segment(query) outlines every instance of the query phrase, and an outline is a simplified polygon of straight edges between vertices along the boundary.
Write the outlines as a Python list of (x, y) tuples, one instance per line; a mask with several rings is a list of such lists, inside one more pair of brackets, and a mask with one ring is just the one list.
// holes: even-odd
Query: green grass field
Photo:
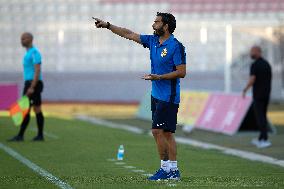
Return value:
[[(152, 173), (157, 169), (160, 164), (153, 138), (147, 135), (139, 135), (123, 131), (116, 129), (112, 129), (94, 125), (86, 122), (75, 120), (60, 119), (51, 117), (46, 118), (46, 131), (51, 137), (46, 136), (46, 142), (32, 142), (31, 139), (36, 133), (33, 129), (35, 126), (35, 119), (31, 120), (30, 128), (26, 131), (25, 141), (20, 143), (10, 143), (5, 140), (17, 133), (18, 128), (14, 127), (8, 117), (1, 116), (0, 119), (0, 142), (5, 145), (13, 149), (37, 165), (63, 180), (74, 188), (113, 188), (117, 189), (138, 188), (144, 189), (149, 188), (261, 188), (284, 188), (284, 168), (258, 162), (254, 162), (231, 156), (225, 155), (217, 151), (199, 149), (183, 145), (178, 145), (178, 161), (182, 176), (181, 182), (149, 182), (141, 173), (137, 173), (123, 167), (124, 166), (134, 166), (140, 170), (144, 170), (148, 173)], [(0, 188), (7, 188), (11, 189), (16, 188), (59, 188), (46, 179), (42, 177), (0, 149)], [(125, 165), (118, 165), (106, 159), (115, 158), (117, 149), (120, 144), (124, 144), (125, 148)]]

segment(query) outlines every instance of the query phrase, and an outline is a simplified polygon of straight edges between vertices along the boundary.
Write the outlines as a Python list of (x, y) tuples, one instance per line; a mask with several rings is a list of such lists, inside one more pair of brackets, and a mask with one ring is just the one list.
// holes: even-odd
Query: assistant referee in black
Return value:
[(259, 148), (265, 148), (271, 146), (271, 142), (268, 139), (268, 131), (267, 110), (268, 106), (270, 97), (271, 87), (272, 74), (271, 67), (267, 60), (262, 57), (262, 50), (259, 46), (255, 46), (251, 48), (250, 55), (254, 61), (251, 65), (250, 70), (250, 78), (246, 86), (243, 91), (243, 96), (244, 98), (246, 93), (251, 86), (253, 87), (253, 105), (258, 127), (259, 127), (260, 133), (258, 139), (253, 139), (251, 142)]

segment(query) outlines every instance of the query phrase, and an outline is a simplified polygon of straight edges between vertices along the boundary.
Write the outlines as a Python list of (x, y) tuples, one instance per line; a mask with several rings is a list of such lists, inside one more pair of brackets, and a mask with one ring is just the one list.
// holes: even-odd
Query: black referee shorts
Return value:
[[(41, 98), (41, 94), (43, 90), (43, 82), (40, 80), (39, 80), (36, 85), (34, 89), (34, 92), (30, 98), (29, 96), (30, 102), (31, 105), (40, 106), (42, 102)], [(23, 94), (24, 96), (31, 85), (32, 83), (32, 81), (31, 80), (27, 80), (29, 81), (25, 81), (24, 85)]]
[(152, 129), (162, 129), (166, 132), (168, 132), (175, 133), (176, 129), (177, 119), (177, 115), (179, 106), (180, 105), (169, 102), (162, 101), (157, 99), (153, 97), (151, 97), (151, 101), (152, 121)]

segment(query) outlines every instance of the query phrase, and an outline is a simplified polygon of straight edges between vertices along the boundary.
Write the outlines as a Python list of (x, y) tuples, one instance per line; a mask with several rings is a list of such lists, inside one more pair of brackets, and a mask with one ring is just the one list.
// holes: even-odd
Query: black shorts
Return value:
[[(41, 97), (41, 93), (43, 90), (43, 82), (40, 80), (39, 80), (36, 85), (34, 91), (34, 92), (31, 97), (29, 97), (31, 105), (40, 106), (42, 102)], [(27, 81), (26, 80), (24, 84), (23, 95), (25, 95), (28, 89), (31, 85), (32, 81), (30, 80)]]
[(166, 132), (170, 132), (175, 133), (177, 121), (177, 116), (179, 105), (177, 104), (172, 103), (159, 100), (153, 97), (151, 97), (151, 101), (152, 121), (152, 129), (162, 129)]

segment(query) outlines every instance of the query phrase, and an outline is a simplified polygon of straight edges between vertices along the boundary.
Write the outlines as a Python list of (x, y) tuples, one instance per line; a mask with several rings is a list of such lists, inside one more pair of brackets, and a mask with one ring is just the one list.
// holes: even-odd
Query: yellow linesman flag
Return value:
[(24, 96), (20, 98), (16, 103), (12, 104), (9, 110), (10, 116), (12, 119), (15, 125), (18, 126), (22, 123), (26, 115), (28, 114), (30, 106), (29, 98), (26, 96)]

